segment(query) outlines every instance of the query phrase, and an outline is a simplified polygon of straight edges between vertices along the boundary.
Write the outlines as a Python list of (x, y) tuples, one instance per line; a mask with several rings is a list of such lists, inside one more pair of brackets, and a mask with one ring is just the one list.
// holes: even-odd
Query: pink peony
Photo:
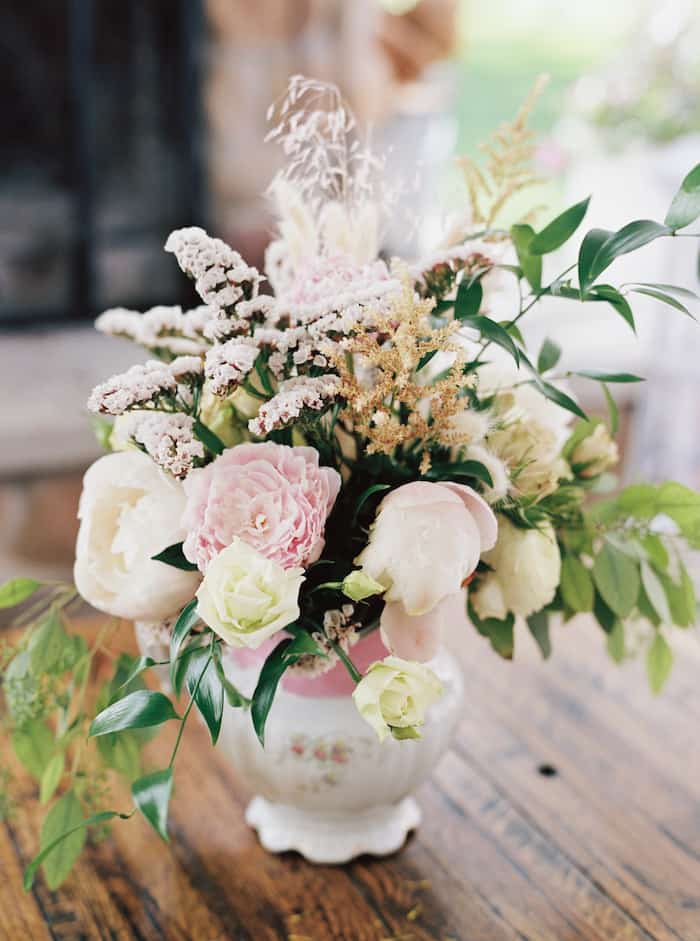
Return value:
[(184, 484), (187, 501), (182, 523), (187, 533), (183, 548), (185, 556), (204, 572), (211, 561), (237, 537), (285, 568), (308, 565), (320, 556), (324, 543), (324, 527), (341, 485), (340, 475), (333, 468), (319, 467), (318, 451), (309, 447), (291, 447), (269, 442), (250, 444), (242, 444), (227, 450), (208, 466), (191, 472)]
[(397, 657), (426, 661), (436, 654), (445, 624), (451, 619), (455, 601), (463, 599), (462, 585), (478, 564), (481, 554), (494, 546), (498, 529), (495, 515), (483, 498), (469, 487), (451, 482), (416, 481), (402, 486), (390, 492), (380, 505), (368, 544), (356, 560), (368, 575), (385, 586), (385, 605), (380, 624), (384, 642)]

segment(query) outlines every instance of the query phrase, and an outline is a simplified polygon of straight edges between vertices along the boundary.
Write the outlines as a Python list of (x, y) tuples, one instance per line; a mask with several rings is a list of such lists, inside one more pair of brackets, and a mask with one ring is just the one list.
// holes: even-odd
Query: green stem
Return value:
[(362, 675), (348, 655), (338, 643), (329, 639), (330, 644), (335, 653), (336, 653), (354, 682), (357, 684), (362, 680)]
[(178, 751), (187, 720), (195, 701), (196, 696), (202, 680), (213, 659), (211, 655), (206, 662), (199, 676), (196, 684), (192, 692), (190, 700), (181, 720), (180, 726), (170, 759), (168, 767), (172, 768)]

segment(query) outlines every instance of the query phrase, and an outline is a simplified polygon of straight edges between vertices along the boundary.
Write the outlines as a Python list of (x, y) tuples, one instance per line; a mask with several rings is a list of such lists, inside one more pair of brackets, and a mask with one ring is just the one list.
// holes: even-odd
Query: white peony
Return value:
[(80, 594), (97, 609), (117, 617), (154, 621), (169, 617), (192, 598), (199, 581), (199, 574), (183, 571), (150, 558), (165, 548), (184, 539), (185, 533), (180, 524), (185, 498), (181, 483), (159, 469), (151, 459), (139, 450), (127, 450), (101, 457), (86, 471), (78, 512), (80, 527), (77, 541), (74, 580)]
[(204, 578), (197, 592), (199, 615), (206, 624), (227, 643), (233, 646), (256, 648), (264, 641), (296, 620), (299, 615), (298, 596), (304, 577), (302, 567), (284, 568), (276, 562), (266, 557), (236, 536), (230, 545), (217, 554), (209, 564)]
[(559, 550), (553, 528), (548, 524), (538, 529), (520, 529), (504, 516), (498, 516), (498, 538), (495, 547), (483, 555), (483, 560), (493, 569), (479, 577), (477, 587), (469, 592), (469, 600), (480, 619), (493, 618), (503, 619), (509, 612), (522, 617), (526, 617), (540, 610), (552, 600), (560, 581), (561, 561)]

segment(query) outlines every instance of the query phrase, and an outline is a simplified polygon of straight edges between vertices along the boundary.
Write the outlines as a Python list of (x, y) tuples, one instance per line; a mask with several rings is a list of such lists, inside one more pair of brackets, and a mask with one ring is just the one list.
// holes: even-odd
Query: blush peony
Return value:
[(207, 467), (193, 471), (184, 483), (187, 500), (183, 521), (187, 534), (183, 547), (185, 556), (204, 572), (215, 557), (238, 537), (265, 557), (286, 568), (305, 566), (318, 559), (323, 549), (325, 524), (340, 489), (341, 477), (334, 469), (319, 466), (318, 451), (308, 447), (292, 447), (267, 442), (239, 445), (226, 451)]
[(399, 657), (428, 660), (438, 651), (448, 597), (459, 594), (464, 580), (475, 570), (482, 552), (494, 547), (497, 534), (496, 517), (486, 502), (471, 488), (451, 482), (437, 483), (418, 481), (398, 487), (382, 501), (367, 546), (356, 560), (365, 573), (385, 587), (385, 607), (381, 622), (382, 633), (387, 646)]

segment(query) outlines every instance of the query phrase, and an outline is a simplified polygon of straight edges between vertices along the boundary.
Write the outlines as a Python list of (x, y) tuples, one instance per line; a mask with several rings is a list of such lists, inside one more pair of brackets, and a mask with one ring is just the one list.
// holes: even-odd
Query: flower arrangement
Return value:
[[(84, 844), (86, 829), (139, 811), (164, 839), (175, 763), (186, 721), (196, 707), (216, 744), (225, 709), (247, 709), (261, 744), (278, 685), (287, 670), (317, 675), (341, 663), (353, 678), (356, 708), (380, 738), (419, 739), (427, 708), (441, 697), (441, 682), (429, 666), (456, 611), (463, 612), (499, 655), (513, 657), (516, 620), (526, 624), (546, 658), (550, 651), (549, 620), (589, 611), (606, 635), (609, 653), (618, 661), (628, 655), (629, 632), (646, 624), (648, 676), (655, 691), (661, 687), (672, 664), (669, 631), (695, 622), (695, 591), (678, 549), (679, 540), (700, 546), (700, 496), (677, 483), (638, 484), (602, 498), (617, 458), (617, 412), (609, 385), (641, 381), (634, 375), (579, 370), (578, 377), (603, 384), (610, 420), (587, 417), (557, 367), (561, 350), (550, 340), (532, 357), (520, 331), (522, 320), (543, 296), (574, 304), (605, 303), (634, 329), (631, 297), (643, 293), (687, 314), (687, 291), (667, 285), (632, 283), (616, 287), (600, 279), (618, 257), (661, 237), (675, 237), (700, 215), (700, 166), (687, 175), (663, 222), (635, 220), (616, 232), (594, 229), (581, 239), (577, 265), (553, 277), (543, 275), (545, 258), (574, 236), (584, 220), (588, 199), (569, 208), (537, 231), (527, 220), (503, 229), (497, 221), (511, 197), (533, 181), (529, 166), (534, 144), (525, 122), (532, 102), (488, 144), (485, 168), (464, 161), (468, 200), (428, 258), (388, 263), (379, 256), (383, 215), (395, 209), (395, 198), (382, 191), (381, 162), (360, 143), (352, 118), (334, 88), (295, 77), (284, 102), (270, 114), (289, 162), (270, 187), (279, 213), (278, 237), (268, 249), (265, 277), (222, 241), (195, 227), (172, 232), (165, 245), (203, 300), (198, 308), (157, 307), (145, 313), (114, 309), (97, 318), (98, 330), (137, 341), (153, 357), (97, 386), (88, 400), (109, 451), (85, 473), (74, 581), (81, 597), (111, 617), (92, 646), (72, 630), (67, 616), (78, 595), (72, 587), (16, 578), (0, 591), (2, 607), (25, 602), (23, 635), (0, 651), (7, 726), (17, 757), (40, 782), (40, 800), (52, 803), (42, 830), (40, 851), (26, 873), (27, 886), (41, 863), (51, 888), (63, 881)], [(169, 638), (166, 662), (119, 653), (120, 618), (149, 622)], [(225, 670), (226, 649), (271, 645), (252, 698), (235, 689)], [(144, 773), (141, 750), (151, 731), (171, 721), (180, 724), (169, 767)], [(353, 661), (354, 644), (376, 628), (391, 654), (361, 673)], [(110, 769), (128, 779), (134, 804), (130, 813), (104, 811)], [(492, 317), (494, 296), (508, 280), (515, 288), (516, 306), (507, 321)], [(143, 677), (154, 668), (168, 668), (173, 696), (149, 687)], [(107, 679), (99, 669), (105, 649), (115, 661)]]

